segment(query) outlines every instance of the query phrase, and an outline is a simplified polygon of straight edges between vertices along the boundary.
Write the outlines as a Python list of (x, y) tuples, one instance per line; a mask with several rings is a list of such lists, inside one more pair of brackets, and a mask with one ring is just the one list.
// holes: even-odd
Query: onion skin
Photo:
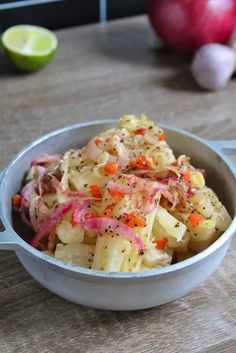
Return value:
[(194, 77), (200, 86), (208, 90), (217, 90), (223, 88), (228, 82), (233, 74), (235, 70), (236, 60), (236, 55), (234, 50), (224, 45), (218, 44), (208, 44), (199, 49), (196, 53), (192, 63), (191, 70)]
[(234, 30), (236, 25), (236, 0), (149, 0), (148, 5), (148, 13), (150, 21), (154, 29), (168, 47), (182, 53), (192, 54), (193, 53), (204, 44), (213, 43), (220, 43), (222, 44), (228, 41)]

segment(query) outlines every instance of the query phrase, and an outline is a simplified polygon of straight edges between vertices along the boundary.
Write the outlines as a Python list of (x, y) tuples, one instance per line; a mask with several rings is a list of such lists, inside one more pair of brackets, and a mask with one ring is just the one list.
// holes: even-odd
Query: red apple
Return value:
[(162, 39), (167, 46), (177, 51), (185, 53), (192, 53), (204, 44), (213, 43), (224, 43), (228, 41), (236, 26), (236, 0), (149, 0), (148, 7), (148, 12), (150, 20), (156, 32)]

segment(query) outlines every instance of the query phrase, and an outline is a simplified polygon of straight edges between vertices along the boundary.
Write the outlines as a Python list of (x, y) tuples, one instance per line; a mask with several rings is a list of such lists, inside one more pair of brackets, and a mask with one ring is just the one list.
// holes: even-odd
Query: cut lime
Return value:
[(48, 64), (54, 55), (56, 51), (58, 43), (56, 37), (54, 33), (44, 28), (36, 26), (28, 25), (18, 25), (10, 28), (5, 31), (2, 36), (2, 43), (5, 51), (13, 64), (18, 68), (22, 70), (29, 71), (34, 71), (39, 69)]

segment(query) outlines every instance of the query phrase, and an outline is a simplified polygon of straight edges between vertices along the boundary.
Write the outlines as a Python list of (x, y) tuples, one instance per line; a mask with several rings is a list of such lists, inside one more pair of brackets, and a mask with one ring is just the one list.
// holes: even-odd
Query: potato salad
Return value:
[(224, 232), (231, 222), (231, 218), (213, 190), (205, 185), (205, 170), (196, 168), (191, 163), (187, 155), (176, 156), (168, 144), (164, 131), (144, 115), (124, 115), (119, 119), (118, 126), (91, 138), (85, 146), (68, 150), (62, 155), (57, 154), (53, 155), (47, 154), (41, 155), (32, 161), (25, 178), (22, 190), (13, 197), (13, 206), (20, 214), (24, 222), (32, 228), (33, 233), (31, 245), (41, 251), (61, 261), (91, 269), (112, 272), (132, 272), (143, 271), (170, 265), (193, 256), (208, 247)]

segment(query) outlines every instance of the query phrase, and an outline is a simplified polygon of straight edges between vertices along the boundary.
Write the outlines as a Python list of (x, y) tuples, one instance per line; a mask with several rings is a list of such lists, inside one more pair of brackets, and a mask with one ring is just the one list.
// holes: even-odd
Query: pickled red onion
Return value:
[(58, 206), (55, 210), (51, 211), (49, 215), (48, 216), (39, 227), (38, 231), (37, 232), (31, 242), (32, 246), (36, 247), (39, 245), (40, 241), (45, 234), (49, 232), (55, 227), (59, 224), (63, 217), (78, 206), (78, 202), (74, 200), (73, 200), (66, 202), (58, 205)]
[(89, 205), (89, 202), (87, 201), (85, 201), (84, 204), (83, 204), (74, 210), (72, 217), (72, 223), (74, 224), (78, 224), (82, 220), (85, 213), (88, 209)]
[(130, 241), (136, 245), (138, 249), (142, 252), (144, 251), (144, 245), (142, 241), (139, 237), (138, 233), (134, 232), (130, 227), (123, 223), (114, 219), (110, 218), (103, 217), (101, 218), (95, 218), (82, 221), (79, 223), (81, 227), (89, 231), (93, 231), (102, 234), (110, 231), (118, 234), (124, 237), (129, 241)]
[(21, 194), (25, 200), (27, 200), (30, 204), (34, 198), (38, 196), (38, 195), (35, 190), (37, 184), (36, 180), (31, 180), (33, 181), (28, 182), (23, 188), (21, 192)]
[(37, 231), (39, 227), (39, 225), (47, 216), (50, 211), (48, 207), (45, 204), (40, 196), (36, 196), (31, 202), (29, 206), (29, 215), (30, 223), (34, 230)]

